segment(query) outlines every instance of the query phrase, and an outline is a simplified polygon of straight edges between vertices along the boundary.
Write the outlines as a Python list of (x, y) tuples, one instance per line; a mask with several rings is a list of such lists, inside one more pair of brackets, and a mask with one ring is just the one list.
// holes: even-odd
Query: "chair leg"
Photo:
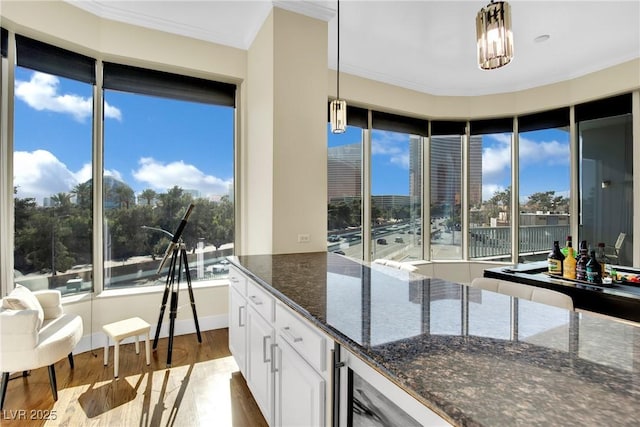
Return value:
[(50, 383), (52, 391), (54, 401), (58, 400), (57, 390), (57, 386), (55, 373), (54, 364), (53, 364), (48, 367)]
[(3, 372), (2, 375), (2, 382), (0, 394), (0, 411), (3, 409), (6, 392), (9, 379), (9, 372)]
[(70, 364), (71, 369), (74, 369), (74, 364), (73, 353), (69, 353), (68, 355), (68, 359)]

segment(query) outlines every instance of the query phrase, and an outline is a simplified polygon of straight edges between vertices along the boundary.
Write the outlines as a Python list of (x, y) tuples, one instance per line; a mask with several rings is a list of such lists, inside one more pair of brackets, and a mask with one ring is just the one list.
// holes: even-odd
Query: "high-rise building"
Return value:
[(409, 142), (409, 193), (412, 203), (421, 201), (422, 191), (422, 170), (421, 165), (422, 161), (421, 150), (421, 145), (422, 137), (411, 134)]
[(483, 185), (482, 172), (482, 136), (478, 135), (470, 137), (469, 152), (469, 177), (468, 181), (469, 187), (469, 206), (474, 207), (474, 206), (479, 207), (482, 202), (482, 189)]
[[(463, 138), (457, 134), (450, 136), (432, 136), (430, 140), (430, 154), (431, 158), (430, 183), (432, 204), (441, 204), (445, 203), (456, 204), (461, 203), (462, 197), (462, 171), (461, 167), (462, 143)], [(482, 201), (482, 136), (472, 136), (469, 145), (469, 206), (478, 206)]]
[(346, 197), (360, 197), (362, 185), (362, 147), (361, 142), (333, 147), (328, 147), (328, 201), (330, 202), (334, 199), (343, 199)]

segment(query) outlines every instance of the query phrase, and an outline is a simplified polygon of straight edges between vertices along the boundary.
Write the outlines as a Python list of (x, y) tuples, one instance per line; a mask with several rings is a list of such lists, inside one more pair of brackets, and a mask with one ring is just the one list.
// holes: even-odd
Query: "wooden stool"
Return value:
[(139, 317), (135, 317), (108, 324), (103, 326), (103, 330), (106, 335), (106, 343), (104, 349), (104, 365), (107, 366), (108, 362), (109, 336), (114, 340), (115, 355), (114, 353), (114, 377), (118, 377), (119, 361), (119, 344), (123, 339), (134, 336), (135, 338), (135, 344), (136, 354), (139, 354), (139, 335), (145, 335), (145, 342), (146, 364), (150, 365), (150, 345), (149, 341), (150, 325)]

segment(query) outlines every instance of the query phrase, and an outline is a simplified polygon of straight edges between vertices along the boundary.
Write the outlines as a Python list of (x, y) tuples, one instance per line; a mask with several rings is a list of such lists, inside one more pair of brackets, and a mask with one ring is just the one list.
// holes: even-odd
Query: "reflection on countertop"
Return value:
[(232, 256), (231, 262), (281, 300), (424, 404), (456, 425), (640, 425), (640, 332), (640, 328), (626, 324), (527, 301), (434, 278), (427, 278), (407, 272), (358, 262), (333, 253), (307, 253), (303, 254)]

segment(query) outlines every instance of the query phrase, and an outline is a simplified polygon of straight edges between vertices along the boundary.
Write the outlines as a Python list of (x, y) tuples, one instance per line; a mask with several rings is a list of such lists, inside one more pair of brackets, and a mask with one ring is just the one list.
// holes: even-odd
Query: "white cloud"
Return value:
[(194, 166), (187, 164), (182, 161), (178, 161), (165, 164), (152, 158), (147, 157), (139, 160), (140, 167), (132, 173), (136, 180), (159, 192), (164, 192), (176, 185), (184, 190), (198, 190), (202, 197), (212, 198), (217, 195), (228, 195), (233, 179), (222, 179), (211, 175), (207, 175)]
[[(554, 165), (569, 165), (569, 147), (568, 143), (561, 143), (555, 140), (549, 141), (537, 141), (521, 136), (519, 139), (519, 155), (521, 167), (533, 164)], [(483, 178), (491, 179), (491, 177), (503, 174), (509, 170), (511, 166), (511, 136), (508, 134), (498, 134), (489, 136), (499, 143), (494, 146), (484, 148), (482, 154), (483, 174)]]
[(492, 198), (496, 192), (500, 192), (505, 190), (505, 187), (497, 184), (483, 184), (482, 189), (482, 201), (486, 201)]
[(511, 145), (500, 140), (498, 145), (484, 148), (482, 152), (482, 165), (483, 181), (495, 179), (501, 176), (510, 169), (511, 163)]
[[(569, 147), (568, 143), (562, 143), (555, 140), (549, 141), (537, 141), (524, 137), (520, 137), (519, 142), (519, 149), (520, 167), (523, 168), (533, 165), (537, 167), (546, 166), (569, 165)], [(490, 185), (497, 182), (502, 182), (509, 177), (511, 166), (511, 134), (496, 134), (489, 136), (498, 143), (489, 147), (485, 147), (482, 152), (482, 163), (483, 183)]]
[[(39, 72), (34, 72), (29, 81), (25, 81), (17, 80), (15, 84), (15, 96), (19, 99), (23, 101), (32, 108), (39, 111), (49, 111), (71, 115), (75, 120), (82, 121), (91, 116), (93, 111), (92, 98), (79, 96), (74, 94), (63, 94), (59, 93), (60, 85), (60, 79), (55, 76)], [(122, 116), (121, 112), (118, 108), (108, 105), (105, 101), (105, 117), (121, 120)]]
[(86, 182), (91, 179), (92, 179), (92, 167), (90, 163), (85, 163), (79, 171), (74, 174), (75, 180), (80, 183), (82, 183)]
[(549, 165), (569, 165), (570, 157), (569, 144), (556, 141), (542, 141), (538, 142), (527, 138), (520, 137), (519, 142), (519, 153), (520, 161), (522, 166), (533, 163), (541, 163)]
[(42, 204), (44, 198), (62, 192), (70, 192), (77, 184), (76, 174), (68, 169), (67, 166), (58, 159), (51, 152), (44, 150), (36, 150), (32, 152), (18, 151), (14, 152), (14, 185), (18, 187), (17, 197), (22, 198), (34, 198), (38, 204)]
[(385, 156), (389, 156), (389, 163), (405, 169), (409, 169), (409, 159), (410, 157), (407, 144), (407, 137), (404, 135), (392, 132), (382, 131), (377, 131), (372, 139), (372, 155)]
[(125, 182), (122, 175), (120, 171), (114, 170), (105, 170), (103, 175), (106, 177), (111, 177), (121, 182)]

